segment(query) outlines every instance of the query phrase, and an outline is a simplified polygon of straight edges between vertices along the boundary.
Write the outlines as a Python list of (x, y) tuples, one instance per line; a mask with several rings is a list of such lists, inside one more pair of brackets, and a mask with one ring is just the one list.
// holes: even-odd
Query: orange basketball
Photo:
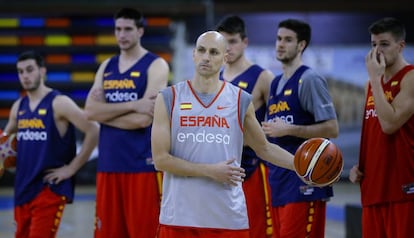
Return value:
[(307, 184), (321, 187), (329, 185), (337, 181), (343, 170), (343, 160), (341, 152), (335, 144), (329, 140), (324, 138), (311, 138), (302, 143), (294, 155), (294, 165), (297, 175)]
[(14, 134), (0, 136), (0, 169), (11, 169), (15, 167), (16, 165), (17, 145), (17, 139), (16, 134), (12, 133)]

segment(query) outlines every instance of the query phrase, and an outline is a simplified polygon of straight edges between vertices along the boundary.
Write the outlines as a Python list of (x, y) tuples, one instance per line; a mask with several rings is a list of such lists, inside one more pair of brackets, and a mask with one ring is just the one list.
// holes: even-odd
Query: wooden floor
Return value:
[[(87, 186), (78, 186), (76, 189), (75, 203), (66, 206), (58, 234), (58, 238), (93, 238), (93, 232), (95, 208), (95, 187)], [(327, 218), (325, 238), (345, 238), (344, 209), (345, 204), (351, 203), (355, 204), (359, 202), (359, 193), (358, 186), (347, 183), (337, 183), (334, 187), (334, 191), (335, 195), (332, 200), (328, 203), (327, 212)], [(0, 188), (0, 238), (13, 238), (14, 236), (13, 212), (12, 203), (12, 192), (11, 188)]]

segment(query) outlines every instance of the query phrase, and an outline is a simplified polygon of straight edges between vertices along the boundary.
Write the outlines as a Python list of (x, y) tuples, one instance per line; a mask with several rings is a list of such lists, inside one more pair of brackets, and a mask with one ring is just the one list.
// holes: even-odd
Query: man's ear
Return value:
[(40, 67), (40, 69), (39, 69), (43, 80), (46, 81), (47, 71), (46, 67)]
[(405, 47), (406, 46), (406, 42), (403, 40), (402, 39), (399, 43), (400, 48), (399, 51), (401, 53)]
[(144, 34), (144, 30), (145, 32), (144, 27), (140, 27), (137, 29), (140, 37), (142, 37)]
[(307, 45), (307, 42), (304, 40), (303, 40), (298, 43), (302, 53), (303, 53), (303, 52)]
[(223, 60), (223, 64), (227, 63), (228, 59), (228, 55), (229, 56), (227, 52), (227, 50), (224, 54)]

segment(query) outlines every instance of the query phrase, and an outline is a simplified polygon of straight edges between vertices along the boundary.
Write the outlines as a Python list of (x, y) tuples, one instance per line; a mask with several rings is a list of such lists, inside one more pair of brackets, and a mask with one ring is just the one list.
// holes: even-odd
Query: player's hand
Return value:
[(239, 184), (237, 183), (243, 182), (246, 175), (244, 169), (239, 166), (235, 165), (234, 166), (235, 159), (231, 159), (226, 161), (212, 165), (213, 167), (211, 171), (210, 177), (214, 179), (216, 181), (220, 183), (236, 186)]
[(354, 165), (351, 169), (349, 175), (349, 180), (353, 183), (359, 183), (361, 180), (363, 176), (363, 173), (359, 170), (359, 166), (358, 165)]
[(51, 169), (50, 169), (45, 172), (48, 173), (44, 176), (43, 180), (45, 183), (54, 184), (59, 184), (60, 182), (73, 176), (75, 172), (71, 168), (70, 166), (66, 165), (63, 166), (59, 168)]
[(150, 115), (152, 118), (154, 111), (155, 100), (157, 96), (158, 95), (151, 95), (148, 97), (144, 97), (136, 101), (131, 101), (131, 103), (134, 103), (134, 110), (139, 113), (146, 114)]
[(280, 118), (276, 118), (271, 122), (262, 122), (262, 129), (265, 134), (270, 137), (279, 137), (288, 135), (288, 128), (290, 125), (285, 122), (281, 119)]
[(379, 51), (378, 52), (378, 48), (372, 48), (366, 56), (365, 61), (369, 77), (371, 83), (380, 83), (380, 81), (383, 74), (384, 76), (385, 70), (385, 58), (383, 53)]

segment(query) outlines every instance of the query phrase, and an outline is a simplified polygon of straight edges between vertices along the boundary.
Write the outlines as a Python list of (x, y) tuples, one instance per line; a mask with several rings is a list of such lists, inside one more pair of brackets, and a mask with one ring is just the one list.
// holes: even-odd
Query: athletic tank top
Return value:
[[(231, 81), (232, 84), (241, 88), (250, 94), (252, 94), (253, 90), (260, 75), (264, 69), (259, 66), (255, 64), (250, 67), (246, 70), (240, 74)], [(259, 165), (259, 159), (253, 149), (247, 146), (243, 147), (242, 161), (241, 166), (245, 169), (246, 175), (247, 180)], [(259, 108), (255, 109), (256, 115), (257, 120), (260, 122), (264, 121), (265, 117), (266, 109), (266, 105), (264, 104)], [(220, 73), (220, 79), (225, 80), (223, 76), (223, 70)]]
[(52, 103), (56, 96), (61, 94), (55, 90), (47, 94), (33, 111), (29, 108), (29, 99), (27, 96), (23, 97), (20, 103), (17, 114), (17, 123), (18, 127), (17, 138), (17, 158), (15, 184), (15, 206), (22, 205), (32, 200), (42, 190), (44, 186), (49, 186), (54, 193), (65, 196), (70, 203), (73, 199), (74, 183), (73, 178), (65, 180), (56, 185), (44, 183), (43, 178), (46, 174), (46, 170), (60, 167), (71, 162), (76, 154), (76, 146), (75, 129), (73, 125), (69, 124), (65, 135), (61, 137), (55, 123)]
[[(277, 88), (282, 77), (282, 75), (277, 76), (271, 83), (270, 96), (268, 101), (267, 120), (272, 121), (278, 117), (291, 124), (300, 125), (308, 125), (316, 123), (313, 115), (303, 109), (299, 99), (299, 87), (301, 76), (309, 67), (302, 65), (295, 72), (287, 82), (278, 95)], [(327, 187), (321, 188), (308, 186), (300, 179), (294, 171), (279, 167), (269, 163), (269, 183), (271, 187), (272, 206), (281, 206), (291, 202), (310, 201), (318, 200), (332, 196), (332, 187)], [(282, 137), (268, 137), (269, 141), (280, 146), (294, 155), (297, 149), (306, 139), (292, 136), (284, 136)]]
[[(243, 135), (242, 120), (240, 120), (240, 97), (250, 96), (239, 88), (224, 82), (222, 87), (214, 99), (207, 105), (203, 104), (192, 88), (189, 81), (184, 81), (166, 89), (173, 91), (173, 100), (171, 114), (171, 155), (196, 163), (214, 164), (233, 158), (237, 159), (234, 165), (240, 166), (243, 143)], [(192, 177), (178, 176), (165, 171), (163, 179), (163, 193), (160, 220), (161, 224), (179, 226), (230, 229), (248, 229), (248, 220), (245, 199), (241, 183), (236, 186), (222, 184), (205, 177)]]
[[(359, 164), (359, 168), (365, 174), (360, 183), (361, 189), (362, 206), (366, 206), (383, 203), (414, 200), (414, 115), (398, 130), (390, 135), (383, 133), (377, 116), (370, 84), (369, 84), (366, 98), (364, 116), (362, 128)], [(384, 92), (390, 104), (400, 91), (400, 83), (406, 73), (414, 69), (414, 65), (410, 65), (405, 67), (397, 73), (386, 83), (382, 85)], [(404, 192), (404, 186), (411, 184), (411, 192)], [(412, 79), (410, 83), (414, 83)]]
[[(98, 172), (144, 172), (155, 171), (152, 160), (151, 147), (151, 126), (144, 128), (129, 130), (117, 128), (103, 124), (101, 124), (100, 130), (99, 147)], [(118, 103), (138, 100), (143, 97), (147, 86), (147, 72), (149, 67), (154, 60), (159, 57), (149, 52), (124, 73), (119, 73), (119, 56), (114, 56), (108, 63), (103, 75), (103, 87), (107, 103)]]

